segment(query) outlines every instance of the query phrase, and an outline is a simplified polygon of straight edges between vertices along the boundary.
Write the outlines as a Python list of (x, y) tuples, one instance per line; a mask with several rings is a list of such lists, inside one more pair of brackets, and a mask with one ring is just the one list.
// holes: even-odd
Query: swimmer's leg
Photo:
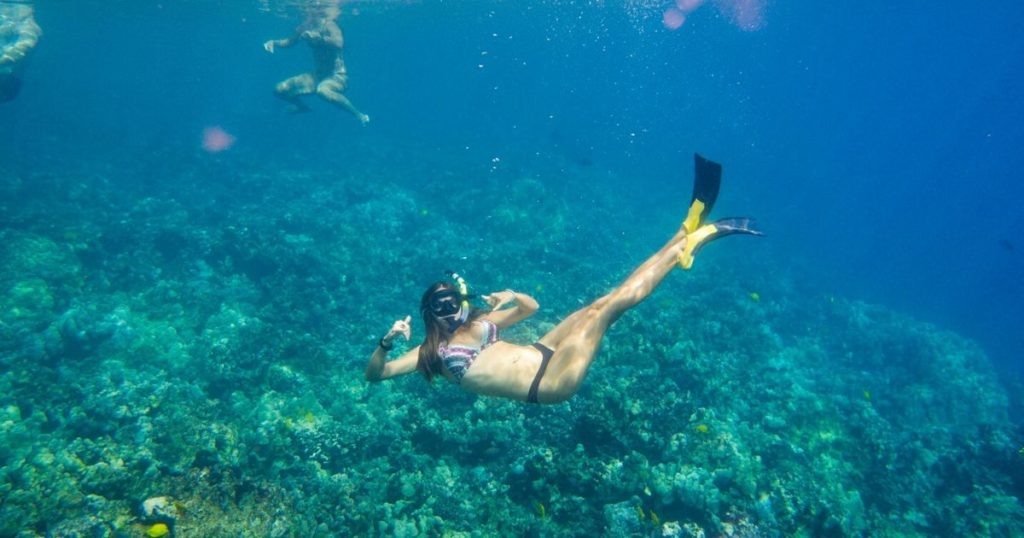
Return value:
[(343, 75), (337, 74), (317, 84), (316, 93), (326, 100), (353, 114), (360, 122), (364, 126), (368, 124), (370, 120), (369, 116), (360, 112), (342, 92), (343, 92), (347, 84), (347, 78)]
[[(692, 256), (703, 243), (730, 233), (756, 233), (749, 225), (749, 219), (729, 219), (709, 225), (700, 225), (717, 198), (721, 175), (721, 166), (696, 155), (697, 179), (688, 215), (678, 232), (658, 251), (636, 269), (622, 284), (590, 305), (574, 313), (538, 341), (555, 351), (539, 384), (538, 403), (557, 403), (566, 400), (577, 391), (589, 368), (609, 327), (625, 312), (643, 301), (683, 259), (684, 253), (689, 252), (689, 260), (692, 265)], [(696, 242), (690, 234), (691, 230), (695, 235), (702, 234)]]
[(310, 94), (315, 91), (315, 78), (310, 74), (304, 74), (289, 78), (277, 84), (275, 88), (275, 95), (289, 103), (289, 112), (294, 113), (301, 113), (310, 111), (309, 107), (300, 100), (300, 96)]
[[(576, 322), (581, 318), (585, 316), (587, 311), (596, 307), (602, 307), (608, 302), (615, 292), (614, 290), (581, 309), (576, 311), (561, 322), (541, 339), (540, 343), (555, 349), (563, 339), (575, 330)], [(633, 271), (620, 288), (629, 282), (641, 279), (667, 255), (678, 256), (685, 246), (686, 233), (682, 227), (659, 251), (649, 258)]]
[[(677, 260), (686, 249), (685, 241), (689, 233), (697, 230), (701, 222), (710, 211), (717, 199), (721, 178), (721, 165), (695, 154), (695, 177), (693, 193), (687, 215), (676, 234), (656, 253), (637, 268), (625, 282), (649, 273), (649, 269), (664, 259), (664, 255), (671, 249), (675, 252)], [(609, 299), (613, 292), (597, 300), (589, 306), (578, 311), (564, 320), (544, 337), (551, 340), (541, 342), (550, 347), (555, 347), (560, 340), (574, 330), (575, 323), (589, 308), (603, 306)]]
[(567, 400), (578, 390), (599, 348), (604, 335), (610, 326), (625, 312), (647, 298), (650, 294), (676, 266), (678, 257), (686, 243), (685, 232), (675, 236), (616, 288), (590, 305), (574, 313), (538, 341), (555, 351), (540, 382), (537, 395), (539, 403), (557, 403)]

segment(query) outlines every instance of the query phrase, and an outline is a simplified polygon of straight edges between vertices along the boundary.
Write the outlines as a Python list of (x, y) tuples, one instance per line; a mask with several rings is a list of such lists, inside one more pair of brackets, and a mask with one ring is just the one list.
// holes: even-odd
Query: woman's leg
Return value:
[[(589, 305), (573, 313), (558, 324), (542, 338), (539, 342), (552, 349), (557, 348), (561, 340), (573, 332), (576, 324), (590, 309), (603, 307), (616, 292), (618, 288), (616, 289), (594, 301)], [(639, 278), (648, 273), (649, 269), (665, 256), (668, 251), (679, 252), (686, 244), (678, 245), (678, 249), (674, 248), (687, 236), (684, 228), (680, 228), (678, 232), (656, 253), (639, 266), (619, 287), (621, 288), (631, 281)]]
[(734, 234), (762, 235), (753, 228), (750, 219), (726, 219), (707, 224), (704, 221), (718, 196), (722, 170), (719, 164), (695, 154), (695, 180), (693, 194), (686, 218), (678, 232), (658, 251), (633, 272), (624, 282), (611, 292), (588, 306), (574, 313), (538, 341), (554, 351), (540, 380), (537, 396), (539, 403), (556, 403), (566, 400), (576, 392), (597, 352), (604, 335), (612, 323), (626, 311), (644, 300), (677, 264), (688, 270), (693, 262), (693, 257), (701, 246), (719, 237)]
[(289, 78), (277, 84), (275, 88), (275, 95), (284, 100), (290, 103), (289, 112), (296, 113), (306, 112), (310, 110), (300, 99), (300, 96), (310, 94), (315, 91), (315, 80), (313, 75), (307, 73)]
[(612, 323), (626, 311), (644, 300), (678, 264), (678, 255), (686, 245), (686, 234), (683, 228), (660, 249), (642, 264), (619, 286), (590, 305), (572, 314), (538, 341), (554, 351), (538, 390), (538, 403), (556, 403), (566, 400), (576, 392), (596, 354), (605, 333)]
[(347, 85), (347, 76), (336, 72), (335, 75), (319, 83), (316, 89), (316, 93), (326, 100), (353, 114), (360, 122), (364, 126), (368, 124), (369, 120), (369, 116), (359, 111), (343, 93)]

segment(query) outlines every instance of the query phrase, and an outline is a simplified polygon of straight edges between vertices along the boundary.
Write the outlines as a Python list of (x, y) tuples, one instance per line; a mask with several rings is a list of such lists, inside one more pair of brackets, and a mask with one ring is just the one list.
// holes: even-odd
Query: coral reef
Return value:
[(770, 536), (1015, 536), (1024, 530), (1022, 432), (1010, 415), (1011, 398), (976, 344), (883, 307), (802, 288), (799, 275), (776, 267), (770, 258), (738, 263), (742, 244), (704, 255), (692, 272), (677, 275), (613, 327), (581, 393), (566, 404), (546, 407), (475, 397), (443, 383), (427, 384), (415, 376), (368, 386), (361, 370), (381, 331), (414, 308), (420, 291), (452, 264), (480, 291), (510, 287), (532, 292), (543, 305), (542, 313), (504, 336), (530, 343), (565, 315), (614, 285), (671, 230), (649, 229), (612, 182), (585, 180), (597, 171), (551, 160), (527, 168), (448, 167), (424, 153), (401, 169), (370, 158), (343, 178), (327, 167), (265, 171), (198, 160), (158, 181), (138, 182), (131, 171), (0, 172), (0, 195), (5, 201), (0, 236), (0, 537), (67, 536)]

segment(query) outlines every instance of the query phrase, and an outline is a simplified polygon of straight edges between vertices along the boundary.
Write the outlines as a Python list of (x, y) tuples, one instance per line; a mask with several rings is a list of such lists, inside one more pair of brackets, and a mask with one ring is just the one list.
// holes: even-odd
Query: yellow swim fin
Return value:
[(746, 218), (732, 218), (724, 219), (708, 224), (703, 224), (717, 199), (721, 182), (722, 168), (720, 164), (695, 154), (695, 179), (692, 199), (683, 226), (687, 234), (687, 244), (677, 257), (681, 267), (687, 270), (691, 268), (696, 254), (704, 245), (718, 238), (734, 234), (764, 235), (753, 228), (753, 220)]
[(704, 246), (712, 241), (728, 235), (741, 234), (763, 236), (763, 233), (753, 228), (754, 220), (747, 218), (726, 218), (702, 226), (687, 236), (687, 243), (683, 250), (678, 256), (678, 260), (681, 267), (686, 270), (691, 269), (696, 253)]
[(709, 160), (698, 154), (695, 154), (695, 178), (693, 192), (687, 216), (684, 222), (684, 228), (688, 234), (694, 233), (710, 212), (717, 199), (720, 187), (722, 172), (722, 167), (719, 163)]

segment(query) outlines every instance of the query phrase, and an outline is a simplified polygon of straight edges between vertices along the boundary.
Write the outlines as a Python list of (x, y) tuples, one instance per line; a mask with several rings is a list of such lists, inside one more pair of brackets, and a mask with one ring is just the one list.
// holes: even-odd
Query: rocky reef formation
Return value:
[(124, 170), (0, 172), (0, 494), (0, 536), (615, 536), (1014, 536), (1024, 530), (1022, 434), (1009, 415), (1010, 397), (981, 350), (968, 340), (885, 308), (809, 289), (763, 245), (758, 261), (744, 260), (740, 243), (707, 252), (690, 273), (671, 276), (654, 296), (615, 324), (580, 394), (566, 404), (546, 407), (475, 397), (445, 383), (427, 384), (415, 376), (369, 386), (361, 377), (364, 362), (390, 321), (413, 311), (420, 291), (452, 263), (481, 291), (514, 287), (538, 296), (544, 311), (504, 336), (524, 344), (533, 341), (557, 320), (614, 285), (676, 225), (661, 214), (646, 223), (596, 171), (555, 162), (527, 171), (445, 167), (424, 157), (423, 164), (396, 169), (384, 158), (343, 174), (325, 170), (256, 170), (231, 163), (199, 162), (160, 181), (141, 182)]

